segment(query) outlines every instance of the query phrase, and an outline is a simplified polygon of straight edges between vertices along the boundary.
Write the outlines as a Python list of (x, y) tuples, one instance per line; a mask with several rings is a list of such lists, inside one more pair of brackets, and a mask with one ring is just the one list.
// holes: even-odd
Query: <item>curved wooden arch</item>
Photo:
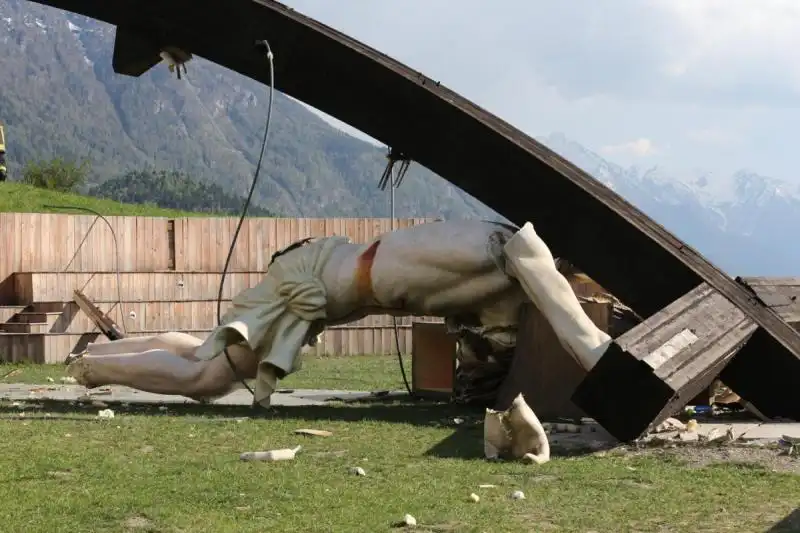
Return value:
[(195, 54), (266, 84), (269, 71), (262, 52), (254, 43), (267, 37), (275, 54), (276, 88), (355, 127), (422, 164), (518, 224), (530, 220), (557, 256), (566, 257), (643, 317), (650, 316), (705, 281), (741, 309), (776, 342), (775, 346), (800, 355), (800, 335), (743, 287), (691, 248), (607, 187), (516, 128), (430, 78), (344, 34), (273, 0), (233, 0), (200, 2), (189, 0), (34, 0), (39, 3), (100, 19), (117, 27), (113, 69), (117, 72), (138, 77), (160, 61), (159, 52), (170, 45)]

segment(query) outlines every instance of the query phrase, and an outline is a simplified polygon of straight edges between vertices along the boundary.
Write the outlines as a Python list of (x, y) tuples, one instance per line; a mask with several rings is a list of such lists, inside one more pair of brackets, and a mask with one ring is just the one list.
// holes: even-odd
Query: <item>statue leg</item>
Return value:
[(552, 327), (562, 345), (586, 371), (590, 371), (598, 361), (611, 343), (611, 337), (597, 327), (583, 310), (579, 301), (566, 278), (558, 270), (554, 259), (548, 247), (536, 233), (532, 225), (528, 222), (505, 245), (504, 252), (508, 260), (509, 274), (518, 279), (523, 289)]
[(196, 399), (221, 396), (229, 392), (238, 378), (251, 379), (255, 377), (258, 364), (257, 356), (248, 348), (242, 345), (232, 345), (227, 350), (236, 369), (235, 374), (224, 353), (208, 360), (198, 360), (186, 351), (183, 356), (164, 348), (153, 348), (133, 353), (81, 354), (68, 364), (67, 373), (88, 388), (114, 384), (127, 386), (143, 391), (161, 394), (180, 395)]
[(175, 332), (168, 332), (153, 336), (131, 337), (113, 341), (97, 343), (89, 343), (86, 348), (85, 353), (91, 355), (105, 355), (138, 353), (156, 349), (166, 350), (183, 357), (195, 360), (194, 353), (203, 341), (196, 337), (185, 333)]

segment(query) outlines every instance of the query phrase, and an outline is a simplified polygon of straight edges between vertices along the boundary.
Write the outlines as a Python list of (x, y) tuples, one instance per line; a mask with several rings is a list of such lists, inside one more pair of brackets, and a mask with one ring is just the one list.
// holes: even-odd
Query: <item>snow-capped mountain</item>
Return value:
[(631, 167), (625, 168), (607, 160), (561, 133), (556, 133), (537, 139), (615, 191), (732, 275), (790, 276), (794, 274), (800, 275), (800, 250), (792, 238), (796, 228), (800, 228), (800, 187), (747, 170), (742, 170), (729, 177), (713, 176), (707, 173), (691, 176), (679, 176), (659, 167), (643, 168)]

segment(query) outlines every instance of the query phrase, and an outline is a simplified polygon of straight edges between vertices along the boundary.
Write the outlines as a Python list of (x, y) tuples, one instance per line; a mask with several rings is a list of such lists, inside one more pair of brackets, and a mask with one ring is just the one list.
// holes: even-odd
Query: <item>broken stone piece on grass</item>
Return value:
[(657, 426), (654, 431), (656, 433), (660, 433), (672, 431), (682, 431), (686, 429), (686, 425), (682, 422), (674, 418), (671, 417), (666, 419)]
[(361, 467), (351, 467), (349, 470), (351, 474), (353, 474), (359, 476), (366, 476), (366, 474), (365, 470)]
[(469, 497), (470, 500), (476, 503), (477, 503), (480, 501), (480, 497), (476, 494), (475, 493), (471, 493)]
[(333, 435), (332, 431), (312, 429), (308, 429), (302, 428), (304, 429), (297, 429), (293, 432), (296, 434), (300, 434), (312, 436), (328, 437)]
[(240, 455), (240, 460), (245, 461), (278, 461), (294, 459), (297, 453), (301, 450), (302, 446), (299, 445), (294, 448), (290, 448), (262, 451), (245, 452)]
[(484, 454), (487, 459), (497, 459), (507, 454), (516, 459), (522, 459), (526, 462), (540, 464), (547, 462), (550, 458), (550, 447), (545, 429), (535, 414), (525, 401), (522, 394), (518, 394), (507, 411), (498, 411), (487, 408), (484, 421)]
[(708, 433), (704, 435), (700, 434), (700, 441), (711, 443), (723, 439), (725, 436), (720, 431), (717, 427), (713, 427)]
[(518, 490), (512, 492), (511, 497), (512, 499), (517, 500), (521, 500), (525, 499), (525, 495), (522, 491)]
[(113, 410), (109, 409), (103, 409), (98, 412), (98, 418), (105, 419), (110, 419), (114, 418), (115, 414)]
[(405, 514), (402, 523), (403, 525), (413, 527), (417, 525), (417, 521), (416, 518), (409, 514)]

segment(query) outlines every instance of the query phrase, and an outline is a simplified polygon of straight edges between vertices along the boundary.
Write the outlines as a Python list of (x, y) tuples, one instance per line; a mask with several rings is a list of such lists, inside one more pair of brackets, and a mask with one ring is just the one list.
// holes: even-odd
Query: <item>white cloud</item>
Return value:
[[(491, 5), (483, 0), (349, 0), (345, 3), (326, 0), (286, 0), (293, 8), (350, 35), (427, 74), (528, 133), (537, 136), (560, 130), (595, 151), (605, 146), (610, 159), (647, 156), (654, 164), (702, 168), (722, 174), (744, 167), (796, 181), (796, 124), (800, 122), (800, 64), (795, 57), (800, 44), (800, 0), (617, 0), (601, 3), (594, 0), (549, 1), (545, 0), (505, 0)], [(619, 140), (635, 140), (614, 149)]]
[(711, 127), (707, 128), (696, 129), (688, 131), (686, 135), (688, 139), (694, 142), (702, 144), (724, 146), (728, 146), (741, 143), (743, 140), (741, 135), (735, 131), (718, 127)]
[(618, 144), (604, 146), (600, 149), (601, 153), (608, 155), (617, 155), (643, 157), (654, 155), (657, 151), (655, 145), (650, 139), (644, 138), (638, 138), (638, 139)]

